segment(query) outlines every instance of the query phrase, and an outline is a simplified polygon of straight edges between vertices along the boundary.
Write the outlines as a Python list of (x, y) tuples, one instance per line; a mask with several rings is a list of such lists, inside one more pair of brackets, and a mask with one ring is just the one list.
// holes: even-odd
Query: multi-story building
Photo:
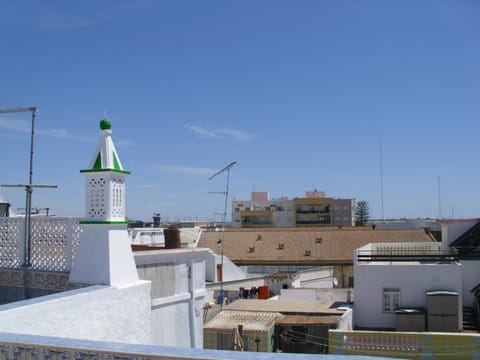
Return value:
[(232, 224), (236, 227), (277, 227), (330, 226), (354, 226), (355, 203), (355, 199), (341, 199), (329, 197), (325, 197), (325, 193), (318, 191), (309, 191), (305, 193), (305, 197), (297, 198), (290, 200), (286, 197), (282, 197), (278, 199), (269, 199), (269, 192), (252, 192), (250, 200), (232, 200)]

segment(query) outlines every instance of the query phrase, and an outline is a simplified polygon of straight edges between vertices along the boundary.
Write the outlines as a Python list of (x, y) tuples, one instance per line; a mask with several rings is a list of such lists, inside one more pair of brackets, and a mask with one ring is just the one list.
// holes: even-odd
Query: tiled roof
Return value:
[(225, 255), (238, 265), (246, 264), (269, 265), (286, 265), (299, 264), (306, 265), (349, 264), (353, 263), (353, 251), (369, 243), (381, 242), (385, 243), (392, 242), (425, 242), (434, 241), (432, 236), (421, 229), (395, 230), (376, 230), (369, 228), (357, 228), (353, 227), (340, 229), (324, 228), (273, 228), (251, 229), (226, 229), (224, 233), (203, 231), (197, 246), (209, 248), (218, 254), (222, 253), (222, 240), (224, 240), (223, 249)]
[(232, 329), (242, 324), (244, 331), (261, 331), (259, 332), (267, 331), (274, 325), (276, 320), (282, 317), (281, 313), (269, 312), (258, 312), (238, 311), (222, 310), (216, 317), (204, 325), (204, 329), (214, 329), (219, 330)]

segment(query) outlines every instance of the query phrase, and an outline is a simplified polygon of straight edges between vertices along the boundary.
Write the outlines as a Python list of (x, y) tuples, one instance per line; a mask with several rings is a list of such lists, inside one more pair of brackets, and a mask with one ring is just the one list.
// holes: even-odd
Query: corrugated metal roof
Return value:
[(277, 312), (285, 314), (301, 313), (310, 314), (319, 314), (340, 315), (345, 312), (331, 307), (334, 302), (314, 301), (280, 301), (268, 300), (246, 299), (239, 299), (223, 308), (229, 310), (244, 311)]
[(267, 331), (274, 325), (276, 320), (282, 317), (281, 313), (271, 312), (252, 312), (240, 311), (222, 310), (216, 317), (204, 325), (204, 329), (226, 330), (230, 330), (242, 324), (244, 331), (255, 331), (262, 332)]
[(313, 316), (291, 315), (288, 315), (276, 320), (276, 324), (289, 325), (315, 325), (320, 324), (318, 325), (329, 324), (336, 324), (339, 317), (333, 316)]

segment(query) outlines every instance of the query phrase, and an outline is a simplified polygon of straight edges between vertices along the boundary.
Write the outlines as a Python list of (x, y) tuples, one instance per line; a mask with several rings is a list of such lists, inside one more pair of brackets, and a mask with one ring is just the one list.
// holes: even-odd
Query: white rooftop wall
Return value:
[(139, 277), (152, 282), (151, 300), (152, 312), (152, 340), (155, 345), (176, 346), (190, 348), (203, 348), (203, 307), (206, 295), (205, 282), (205, 258), (210, 250), (199, 248), (181, 248), (183, 249), (158, 250), (139, 252), (134, 253)]
[[(228, 257), (224, 255), (223, 258), (223, 280), (224, 282), (241, 280), (246, 279), (246, 275), (244, 271), (239, 267), (232, 262)], [(210, 251), (206, 259), (206, 281), (211, 282), (218, 282), (219, 280), (217, 277), (217, 266), (222, 264), (222, 256), (214, 253), (213, 251)]]
[(400, 307), (426, 307), (426, 291), (445, 290), (458, 292), (460, 297), (459, 308), (459, 323), (460, 329), (462, 318), (461, 313), (462, 295), (462, 267), (458, 264), (428, 264), (408, 265), (404, 264), (396, 265), (383, 265), (375, 264), (355, 265), (355, 292), (354, 315), (354, 326), (361, 327), (395, 328), (395, 313), (383, 312), (383, 288), (398, 288), (400, 292)]
[(142, 281), (132, 286), (120, 288), (105, 286), (94, 286), (33, 299), (26, 300), (0, 306), (0, 332), (5, 332), (89, 340), (132, 343), (137, 344), (151, 344), (150, 301), (150, 282)]

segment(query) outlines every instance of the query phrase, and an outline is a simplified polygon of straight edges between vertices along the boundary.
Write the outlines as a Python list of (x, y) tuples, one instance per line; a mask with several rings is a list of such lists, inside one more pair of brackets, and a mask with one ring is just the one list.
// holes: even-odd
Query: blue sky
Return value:
[[(99, 136), (98, 124), (105, 112), (112, 122), (113, 138), (124, 167), (133, 173), (127, 179), (127, 217), (149, 221), (153, 213), (160, 212), (164, 219), (222, 219), (224, 196), (207, 192), (225, 191), (226, 175), (207, 180), (211, 175), (233, 160), (237, 162), (230, 175), (230, 196), (249, 200), (251, 191), (269, 191), (271, 197), (298, 197), (315, 187), (330, 196), (368, 201), (373, 219), (382, 217), (380, 152), (383, 160), (383, 205), (385, 217), (480, 217), (480, 178), (478, 141), (480, 122), (480, 1), (158, 1), (32, 1), (0, 2), (0, 108), (37, 106), (33, 183), (58, 185), (58, 189), (38, 189), (33, 192), (33, 206), (48, 207), (59, 216), (82, 216), (84, 212), (84, 179), (79, 170), (88, 166)], [(30, 114), (0, 115), (0, 143), (3, 149), (0, 185), (28, 182)], [(16, 208), (24, 207), (25, 195), (22, 189), (0, 188), (0, 194)]]

